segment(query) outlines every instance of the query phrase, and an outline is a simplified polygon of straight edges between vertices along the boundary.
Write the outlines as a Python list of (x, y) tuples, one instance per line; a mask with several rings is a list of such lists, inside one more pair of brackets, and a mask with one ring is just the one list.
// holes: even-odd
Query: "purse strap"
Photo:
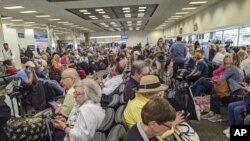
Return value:
[(187, 124), (183, 124), (181, 123), (177, 126), (180, 126), (187, 127), (187, 131), (183, 132), (179, 132), (181, 133), (179, 134), (182, 138), (183, 135), (190, 136), (195, 134), (195, 131), (191, 132), (190, 133), (190, 128)]

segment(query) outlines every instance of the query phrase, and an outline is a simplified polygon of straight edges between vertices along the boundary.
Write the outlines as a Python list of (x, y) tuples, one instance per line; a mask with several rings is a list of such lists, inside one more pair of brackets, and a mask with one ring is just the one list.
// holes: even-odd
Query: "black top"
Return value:
[(126, 101), (131, 100), (135, 98), (135, 89), (139, 86), (139, 82), (138, 82), (131, 77), (130, 78), (126, 83), (126, 85), (124, 91), (124, 100)]
[[(136, 123), (130, 130), (129, 128), (129, 130), (125, 136), (123, 141), (145, 141), (145, 138), (149, 140), (150, 141), (160, 141), (157, 137), (149, 138), (146, 137), (144, 132), (142, 133), (139, 131), (138, 126)], [(142, 135), (143, 134), (145, 135)]]

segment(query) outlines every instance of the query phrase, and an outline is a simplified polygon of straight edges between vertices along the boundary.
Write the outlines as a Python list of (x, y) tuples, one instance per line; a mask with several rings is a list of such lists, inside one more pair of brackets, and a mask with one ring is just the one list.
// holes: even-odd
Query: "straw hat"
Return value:
[(157, 76), (153, 75), (145, 75), (147, 76), (143, 76), (140, 81), (140, 86), (139, 84), (137, 92), (140, 93), (152, 93), (162, 91), (164, 91), (168, 89), (168, 86), (164, 84), (161, 84)]

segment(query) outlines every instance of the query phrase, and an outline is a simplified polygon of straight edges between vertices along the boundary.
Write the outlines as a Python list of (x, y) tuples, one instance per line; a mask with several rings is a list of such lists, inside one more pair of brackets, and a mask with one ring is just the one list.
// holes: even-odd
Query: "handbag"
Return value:
[(230, 90), (227, 80), (218, 80), (220, 81), (215, 81), (213, 84), (213, 86), (214, 90), (219, 97), (222, 98), (230, 96), (231, 91)]
[(210, 110), (210, 95), (202, 94), (200, 95), (202, 96), (198, 96), (194, 97), (194, 100), (196, 104), (200, 107), (200, 111), (203, 113), (204, 112), (209, 112)]
[(181, 140), (184, 141), (200, 141), (200, 138), (196, 131), (186, 122), (185, 121), (181, 123), (175, 128), (175, 130), (174, 135), (177, 141)]

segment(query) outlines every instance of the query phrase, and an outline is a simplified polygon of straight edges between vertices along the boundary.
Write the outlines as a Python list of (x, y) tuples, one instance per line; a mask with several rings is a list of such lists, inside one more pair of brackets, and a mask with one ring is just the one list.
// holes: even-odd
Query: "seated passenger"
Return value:
[[(231, 65), (228, 65), (224, 73), (219, 80), (227, 80), (228, 82), (229, 87), (231, 91), (231, 92), (230, 96), (222, 98), (221, 98), (215, 93), (211, 95), (210, 105), (210, 109), (211, 111), (207, 114), (202, 116), (201, 118), (206, 119), (207, 119), (212, 122), (214, 122), (221, 121), (220, 108), (220, 104), (221, 100), (223, 103), (229, 104), (229, 103), (242, 100), (242, 98), (243, 90), (242, 90), (240, 85), (243, 81), (243, 76), (239, 68), (240, 64), (240, 60), (238, 55), (234, 53), (230, 56)], [(212, 83), (214, 83), (213, 81)], [(234, 64), (236, 65), (233, 65)]]
[(97, 83), (94, 81), (90, 79), (86, 79), (79, 81), (74, 87), (75, 90), (73, 94), (77, 105), (76, 104), (70, 113), (70, 114), (67, 121), (66, 118), (62, 116), (57, 116), (55, 120), (54, 126), (64, 131), (66, 134), (64, 141), (92, 141), (93, 138), (96, 131), (100, 126), (105, 116), (105, 111), (101, 108), (100, 104), (100, 100), (101, 90)]
[[(147, 76), (143, 76), (140, 81), (140, 86), (139, 84), (138, 89), (136, 92), (135, 97), (133, 100), (129, 100), (129, 101), (124, 111), (123, 117), (124, 117), (125, 122), (128, 126), (130, 128), (134, 125), (139, 121), (141, 120), (141, 113), (140, 115), (143, 106), (151, 99), (154, 97), (159, 97), (163, 98), (164, 94), (164, 91), (167, 90), (168, 86), (164, 84), (161, 84), (159, 80), (156, 76), (152, 75), (145, 75)], [(183, 118), (182, 114), (178, 115), (177, 114), (177, 118), (175, 122), (174, 126), (178, 124), (182, 119)]]
[(61, 72), (62, 70), (62, 65), (60, 61), (60, 56), (57, 54), (56, 53), (53, 57), (52, 62), (52, 67), (53, 71), (57, 72)]
[(201, 77), (207, 77), (208, 71), (208, 66), (206, 62), (202, 59), (202, 54), (199, 52), (195, 52), (194, 59), (195, 57), (196, 63), (194, 70), (187, 76), (186, 75), (186, 80), (189, 85), (193, 82), (194, 82), (200, 78)]
[(31, 86), (34, 81), (35, 83), (38, 79), (38, 78), (35, 72), (34, 67), (35, 69), (35, 64), (31, 61), (27, 61), (24, 66), (25, 66), (25, 68), (20, 70), (20, 71), (17, 72), (17, 77), (21, 78), (23, 84), (25, 84), (29, 86)]
[(126, 83), (124, 91), (124, 98), (126, 101), (134, 99), (135, 95), (135, 89), (139, 86), (140, 80), (142, 76), (150, 74), (149, 73), (149, 67), (148, 67), (146, 62), (142, 61), (134, 61), (134, 62), (131, 69), (131, 75), (127, 82)]
[(72, 109), (75, 104), (74, 95), (73, 96), (74, 91), (74, 87), (73, 89), (74, 84), (78, 82), (80, 79), (78, 74), (76, 70), (71, 68), (67, 68), (69, 69), (64, 70), (61, 75), (61, 80), (60, 82), (62, 85), (66, 90), (67, 91), (65, 97), (63, 104), (59, 107), (56, 107), (56, 114), (61, 115), (65, 117), (68, 117)]
[(120, 67), (119, 63), (117, 63), (113, 65), (109, 74), (106, 78), (107, 79), (103, 79), (100, 77), (95, 78), (97, 83), (101, 86), (102, 90), (102, 93), (106, 95), (110, 95), (123, 81), (122, 75), (123, 71), (123, 69), (124, 68)]
[(14, 65), (13, 65), (11, 60), (5, 60), (3, 63), (3, 64), (6, 68), (5, 69), (5, 74), (14, 74), (18, 71)]
[(172, 129), (176, 115), (175, 109), (171, 106), (167, 100), (158, 97), (154, 97), (144, 105), (140, 113), (138, 110), (138, 114), (141, 115), (142, 121), (139, 121), (129, 130), (124, 139), (124, 141), (162, 141), (161, 136), (167, 131)]

